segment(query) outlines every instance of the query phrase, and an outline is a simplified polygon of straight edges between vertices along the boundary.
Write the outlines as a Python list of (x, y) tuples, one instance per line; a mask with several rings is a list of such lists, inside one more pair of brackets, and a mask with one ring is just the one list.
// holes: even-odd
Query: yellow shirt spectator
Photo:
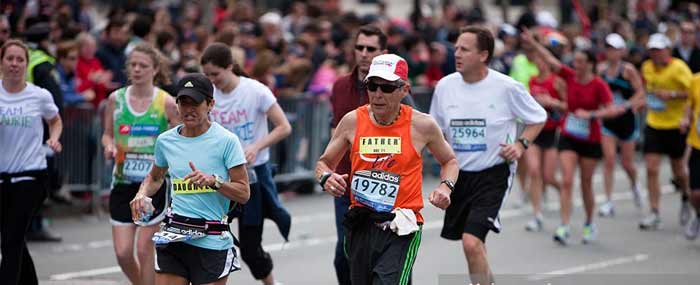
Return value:
[(680, 126), (680, 121), (687, 101), (685, 98), (681, 99), (672, 99), (664, 101), (653, 95), (655, 91), (685, 92), (689, 90), (693, 75), (688, 66), (681, 60), (673, 57), (671, 61), (667, 66), (658, 69), (651, 60), (645, 61), (642, 66), (642, 74), (646, 84), (646, 89), (649, 94), (647, 97), (647, 114), (646, 121), (649, 126), (655, 129), (662, 130), (678, 129)]
[(688, 131), (687, 144), (691, 146), (696, 149), (700, 150), (700, 122), (698, 122), (700, 119), (700, 73), (696, 73), (693, 77), (688, 99), (690, 105), (692, 109), (692, 119), (690, 127)]

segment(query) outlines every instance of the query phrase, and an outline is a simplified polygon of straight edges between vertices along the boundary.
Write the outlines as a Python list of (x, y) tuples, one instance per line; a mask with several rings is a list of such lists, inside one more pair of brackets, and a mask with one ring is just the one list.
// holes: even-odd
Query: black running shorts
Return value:
[[(111, 221), (112, 225), (134, 225), (131, 213), (131, 209), (129, 203), (132, 201), (139, 189), (141, 183), (133, 183), (131, 184), (118, 184), (114, 185), (110, 193), (109, 207), (110, 211)], [(156, 210), (152, 215), (148, 225), (151, 225), (159, 223), (164, 219), (167, 199), (167, 190), (168, 192), (165, 181), (161, 187), (152, 198), (152, 203)]]
[(510, 169), (511, 165), (503, 163), (477, 172), (460, 171), (454, 190), (451, 195), (451, 204), (446, 210), (441, 237), (452, 240), (461, 240), (464, 233), (470, 234), (484, 241), (489, 230), (499, 233), (501, 228), (499, 217), (499, 213), (510, 190), (515, 171)]
[(689, 179), (690, 187), (691, 191), (700, 191), (700, 150), (695, 148), (691, 148), (691, 153), (688, 162), (689, 175)]
[(593, 143), (579, 140), (562, 135), (559, 139), (558, 146), (559, 151), (573, 151), (578, 155), (582, 157), (598, 159), (602, 158), (602, 148), (600, 143)]
[(680, 133), (680, 129), (661, 130), (653, 128), (647, 125), (644, 132), (644, 153), (649, 153), (664, 154), (673, 159), (681, 158), (684, 154), (686, 146), (686, 136)]
[(182, 277), (194, 284), (201, 284), (214, 282), (229, 275), (229, 273), (236, 271), (240, 269), (240, 264), (238, 260), (236, 250), (233, 248), (222, 250), (215, 250), (198, 247), (182, 242), (171, 243), (164, 247), (156, 247), (156, 258), (155, 271), (158, 273), (167, 273), (177, 275)]
[(557, 145), (557, 130), (555, 129), (553, 130), (542, 130), (533, 142), (536, 145), (544, 150), (552, 148), (555, 148)]

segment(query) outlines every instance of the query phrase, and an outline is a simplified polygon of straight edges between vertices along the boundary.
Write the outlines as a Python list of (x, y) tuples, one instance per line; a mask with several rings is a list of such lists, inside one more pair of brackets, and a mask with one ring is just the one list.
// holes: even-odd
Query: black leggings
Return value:
[(26, 180), (14, 183), (0, 182), (0, 247), (2, 258), (0, 265), (0, 280), (2, 280), (2, 284), (15, 285), (15, 284), (30, 285), (38, 284), (37, 276), (34, 265), (25, 241), (25, 236), (32, 218), (37, 212), (47, 195), (44, 183), (37, 180)]
[(268, 276), (272, 272), (273, 266), (273, 262), (271, 257), (262, 247), (261, 243), (262, 239), (263, 225), (244, 225), (239, 218), (239, 235), (241, 255), (242, 259), (249, 267), (254, 278), (260, 280)]

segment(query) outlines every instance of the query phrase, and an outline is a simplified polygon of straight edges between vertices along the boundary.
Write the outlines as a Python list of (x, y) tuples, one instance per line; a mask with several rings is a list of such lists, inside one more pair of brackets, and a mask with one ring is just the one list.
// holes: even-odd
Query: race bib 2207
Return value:
[(125, 177), (129, 180), (135, 182), (141, 182), (147, 175), (150, 171), (152, 167), (154, 158), (153, 154), (130, 153), (126, 153), (123, 165), (122, 172)]
[(470, 152), (485, 151), (487, 150), (486, 137), (486, 131), (487, 123), (485, 119), (454, 119), (450, 121), (450, 139), (453, 149), (458, 152)]

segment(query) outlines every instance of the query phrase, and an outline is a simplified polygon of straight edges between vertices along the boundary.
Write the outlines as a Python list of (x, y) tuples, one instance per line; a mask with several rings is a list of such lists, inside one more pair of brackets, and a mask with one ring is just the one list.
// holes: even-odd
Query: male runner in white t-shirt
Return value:
[[(546, 117), (546, 112), (527, 91), (522, 84), (503, 74), (488, 68), (488, 64), (493, 55), (494, 41), (492, 33), (484, 28), (471, 26), (463, 28), (455, 46), (456, 72), (446, 76), (437, 83), (429, 113), (434, 116), (455, 152), (460, 168), (460, 174), (454, 191), (451, 195), (452, 204), (447, 208), (441, 237), (452, 240), (461, 240), (469, 268), (472, 284), (492, 284), (493, 277), (487, 261), (484, 242), (488, 231), (500, 232), (499, 212), (510, 189), (515, 171), (515, 164), (543, 127)], [(525, 125), (522, 135), (516, 138), (516, 119), (520, 119)]]

